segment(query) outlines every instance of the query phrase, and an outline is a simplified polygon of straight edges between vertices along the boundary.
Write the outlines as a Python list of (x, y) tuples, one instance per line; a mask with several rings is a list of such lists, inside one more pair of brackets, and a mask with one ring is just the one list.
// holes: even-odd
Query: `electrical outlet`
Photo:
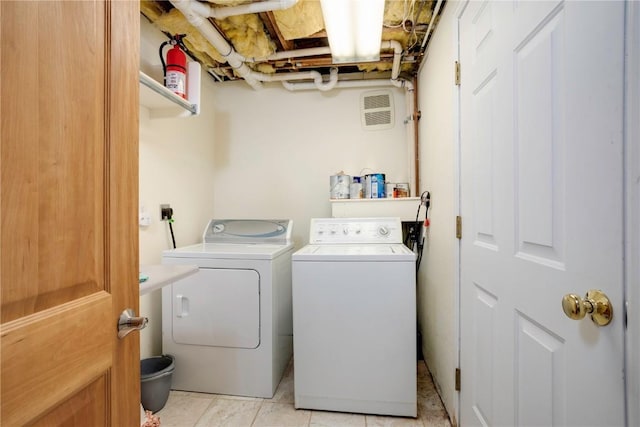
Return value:
[(173, 211), (169, 204), (161, 204), (160, 207), (161, 220), (167, 220), (172, 218), (173, 212)]
[(142, 227), (147, 227), (151, 225), (151, 215), (146, 210), (144, 206), (139, 207), (139, 225)]

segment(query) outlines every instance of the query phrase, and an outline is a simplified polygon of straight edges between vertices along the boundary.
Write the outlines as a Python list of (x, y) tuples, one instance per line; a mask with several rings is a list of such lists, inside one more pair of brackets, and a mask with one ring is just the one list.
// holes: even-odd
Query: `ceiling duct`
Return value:
[(361, 119), (362, 127), (366, 130), (380, 130), (392, 128), (394, 125), (394, 109), (392, 93), (387, 90), (380, 90), (376, 91), (369, 91), (362, 94), (360, 99), (361, 113)]

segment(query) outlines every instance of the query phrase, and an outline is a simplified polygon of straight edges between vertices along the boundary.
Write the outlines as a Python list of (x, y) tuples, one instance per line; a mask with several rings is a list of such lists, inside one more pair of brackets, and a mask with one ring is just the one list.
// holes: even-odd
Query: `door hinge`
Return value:
[(461, 239), (462, 235), (462, 223), (461, 216), (456, 216), (456, 237), (457, 239)]
[(457, 61), (455, 61), (455, 85), (460, 86), (461, 82), (460, 65), (461, 64)]
[(461, 389), (461, 373), (460, 368), (456, 368), (455, 371), (455, 391), (460, 391)]

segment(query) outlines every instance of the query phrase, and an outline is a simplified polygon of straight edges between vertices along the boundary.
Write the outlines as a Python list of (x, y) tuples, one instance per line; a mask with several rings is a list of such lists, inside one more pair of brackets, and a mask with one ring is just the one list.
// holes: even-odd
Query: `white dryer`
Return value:
[(294, 347), (294, 378), (295, 408), (301, 408), (416, 417), (417, 413), (416, 310), (415, 254), (402, 244), (402, 231), (400, 218), (322, 218), (310, 220), (310, 244), (292, 254)]
[(291, 255), (293, 251), (291, 220), (232, 220), (210, 220), (203, 237), (204, 243), (165, 251), (162, 260), (163, 264), (190, 264), (199, 266), (199, 272), (163, 288), (162, 297), (163, 352), (175, 356), (175, 368), (172, 380), (172, 389), (181, 390), (269, 398), (273, 397), (275, 390), (292, 355)]

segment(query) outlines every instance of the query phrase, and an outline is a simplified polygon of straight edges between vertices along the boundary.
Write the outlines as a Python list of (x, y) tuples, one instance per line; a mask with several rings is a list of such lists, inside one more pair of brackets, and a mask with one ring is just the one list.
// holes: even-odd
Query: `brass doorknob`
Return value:
[(590, 314), (593, 322), (600, 326), (606, 326), (611, 322), (613, 314), (613, 309), (609, 299), (601, 290), (589, 290), (584, 299), (575, 294), (568, 294), (563, 297), (562, 304), (564, 313), (570, 318), (574, 320), (579, 320)]

